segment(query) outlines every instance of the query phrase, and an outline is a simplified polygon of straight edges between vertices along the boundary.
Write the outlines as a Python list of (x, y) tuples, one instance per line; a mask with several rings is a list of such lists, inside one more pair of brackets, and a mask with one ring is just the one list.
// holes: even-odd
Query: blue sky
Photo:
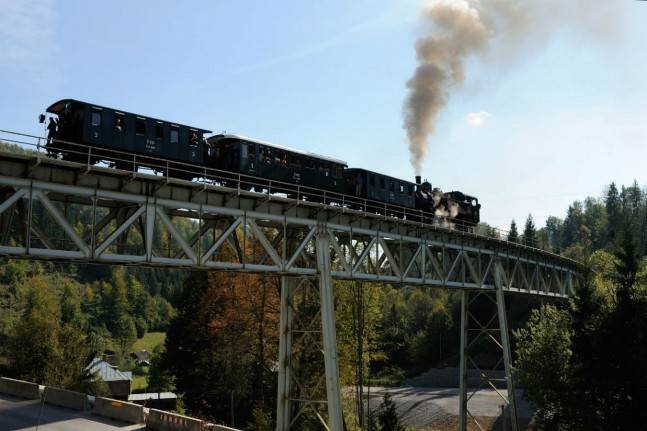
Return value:
[[(313, 2), (213, 1), (165, 1), (109, 2), (29, 0), (0, 0), (0, 128), (33, 133), (42, 132), (35, 119), (51, 102), (63, 98), (75, 98), (219, 131), (239, 133), (344, 159), (350, 164), (409, 179), (413, 176), (402, 126), (402, 105), (406, 92), (405, 84), (416, 66), (413, 45), (422, 30), (418, 18), (421, 1), (370, 0)], [(616, 26), (610, 31), (574, 32), (568, 22), (560, 28), (543, 30), (541, 41), (534, 40), (518, 48), (526, 53), (506, 60), (495, 55), (469, 59), (465, 85), (454, 90), (447, 108), (441, 113), (436, 133), (429, 140), (429, 154), (424, 164), (423, 175), (445, 190), (456, 189), (480, 197), (484, 221), (506, 228), (513, 217), (522, 222), (530, 212), (541, 225), (548, 215), (563, 216), (570, 201), (600, 194), (609, 182), (647, 184), (647, 49), (647, 2), (613, 0), (618, 6)], [(590, 8), (609, 0), (590, 0)], [(479, 126), (467, 119), (484, 118)]]

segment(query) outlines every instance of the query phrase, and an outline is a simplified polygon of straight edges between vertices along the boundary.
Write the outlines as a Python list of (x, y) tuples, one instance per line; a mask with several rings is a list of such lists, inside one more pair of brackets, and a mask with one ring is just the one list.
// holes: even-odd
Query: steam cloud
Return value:
[(407, 83), (408, 93), (403, 106), (404, 127), (407, 134), (411, 162), (418, 176), (428, 150), (427, 139), (434, 132), (439, 113), (448, 102), (451, 90), (463, 83), (465, 76), (465, 60), (471, 56), (485, 54), (493, 45), (492, 40), (497, 39), (496, 50), (499, 55), (498, 62), (509, 65), (510, 60), (536, 51), (528, 46), (530, 38), (539, 43), (546, 43), (550, 35), (562, 27), (587, 31), (597, 36), (608, 35), (614, 26), (620, 2), (593, 2), (581, 0), (432, 0), (427, 2), (421, 14), (424, 23), (431, 25), (431, 33), (417, 40), (415, 47), (418, 64), (414, 74)]

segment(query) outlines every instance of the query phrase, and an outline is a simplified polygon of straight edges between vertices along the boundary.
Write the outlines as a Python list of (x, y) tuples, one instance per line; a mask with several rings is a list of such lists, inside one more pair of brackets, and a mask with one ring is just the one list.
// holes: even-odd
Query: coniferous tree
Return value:
[(528, 246), (536, 247), (537, 243), (537, 234), (534, 222), (531, 214), (530, 213), (526, 221), (524, 230), (523, 235), (523, 243)]
[(515, 220), (513, 219), (511, 223), (508, 235), (508, 241), (512, 242), (516, 242), (515, 243), (519, 241), (518, 234), (517, 226)]
[(616, 185), (612, 181), (607, 191), (605, 199), (605, 207), (608, 221), (607, 240), (614, 244), (620, 230), (622, 222), (621, 203), (618, 191)]
[(378, 415), (378, 421), (381, 427), (381, 431), (404, 431), (404, 427), (401, 425), (399, 416), (397, 412), (395, 404), (391, 398), (390, 394), (386, 393), (384, 396)]
[(545, 230), (548, 237), (548, 242), (549, 250), (558, 253), (561, 249), (562, 237), (563, 225), (563, 221), (555, 216), (549, 216), (546, 221), (546, 225)]
[(562, 238), (562, 248), (566, 248), (576, 243), (580, 238), (581, 228), (584, 223), (583, 211), (581, 202), (575, 201), (568, 209), (567, 216), (564, 222)]

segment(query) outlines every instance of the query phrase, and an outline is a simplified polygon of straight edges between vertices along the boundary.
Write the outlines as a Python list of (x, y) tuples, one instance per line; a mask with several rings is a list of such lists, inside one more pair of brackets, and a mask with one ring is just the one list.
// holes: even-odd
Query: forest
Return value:
[[(278, 277), (259, 275), (5, 260), (0, 264), (0, 374), (100, 394), (104, 388), (83, 370), (91, 358), (108, 352), (118, 358), (122, 369), (134, 369), (128, 357), (135, 341), (150, 331), (166, 332), (166, 343), (153, 353), (146, 391), (174, 391), (181, 397), (180, 412), (253, 430), (271, 429), (275, 411), (280, 285)], [(515, 343), (515, 359), (526, 395), (539, 407), (538, 420), (549, 429), (614, 429), (614, 411), (635, 414), (636, 398), (647, 393), (644, 370), (628, 375), (606, 371), (631, 369), (630, 361), (645, 357), (647, 270), (647, 194), (636, 182), (629, 186), (609, 185), (599, 198), (589, 197), (568, 206), (563, 219), (552, 215), (541, 228), (536, 226), (530, 214), (522, 227), (513, 220), (507, 233), (481, 223), (478, 233), (526, 244), (582, 261), (590, 270), (584, 288), (570, 304), (541, 304), (522, 296), (512, 296), (507, 304)], [(364, 393), (367, 387), (396, 385), (431, 368), (457, 365), (461, 298), (455, 291), (341, 281), (335, 283), (336, 321), (341, 384), (344, 389), (344, 418), (348, 429), (400, 429), (388, 399), (373, 417), (366, 417)], [(597, 388), (590, 384), (588, 392), (572, 389), (563, 397), (564, 388), (583, 388), (592, 376), (608, 375)], [(558, 426), (581, 414), (597, 416), (597, 421)], [(303, 352), (302, 362), (314, 372), (320, 359)], [(315, 418), (305, 415), (301, 418), (303, 429), (315, 429)], [(614, 356), (599, 340), (614, 340)], [(548, 370), (544, 357), (556, 358)]]

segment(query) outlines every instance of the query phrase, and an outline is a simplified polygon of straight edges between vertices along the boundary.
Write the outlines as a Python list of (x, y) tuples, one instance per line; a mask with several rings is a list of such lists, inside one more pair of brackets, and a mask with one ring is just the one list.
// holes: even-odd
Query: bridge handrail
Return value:
[[(37, 154), (43, 154), (49, 150), (62, 150), (84, 156), (88, 173), (93, 165), (92, 157), (129, 163), (133, 163), (133, 176), (137, 173), (137, 166), (148, 168), (152, 164), (153, 168), (166, 169), (167, 175), (162, 174), (162, 178), (171, 179), (170, 170), (192, 174), (204, 173), (203, 177), (191, 182), (207, 185), (214, 185), (207, 182), (237, 181), (237, 193), (241, 194), (241, 183), (267, 188), (267, 193), (255, 192), (260, 194), (269, 196), (273, 193), (297, 192), (296, 202), (302, 202), (304, 196), (311, 195), (322, 199), (324, 205), (344, 211), (359, 211), (344, 206), (348, 204), (362, 205), (364, 216), (381, 216), (385, 219), (395, 218), (407, 223), (429, 229), (450, 231), (461, 235), (483, 239), (509, 247), (512, 246), (566, 261), (577, 266), (582, 266), (579, 262), (551, 251), (539, 248), (536, 242), (532, 245), (508, 241), (501, 238), (508, 236), (509, 232), (499, 228), (493, 228), (499, 237), (484, 235), (477, 232), (477, 224), (449, 218), (441, 219), (432, 213), (352, 196), (306, 186), (296, 185), (280, 181), (273, 180), (177, 161), (171, 161), (154, 156), (137, 154), (114, 149), (92, 146), (56, 139), (49, 141), (68, 146), (79, 147), (85, 151), (76, 151), (69, 148), (41, 144), (49, 142), (47, 138), (8, 130), (0, 129), (0, 133), (34, 139), (37, 143), (2, 137), (0, 141), (21, 145), (36, 147)], [(411, 221), (407, 216), (417, 216), (423, 221)], [(472, 229), (472, 231), (456, 230), (456, 226)], [(376, 210), (385, 212), (382, 214), (369, 212)], [(192, 168), (192, 170), (178, 168), (178, 166)], [(144, 158), (146, 164), (138, 165)], [(152, 160), (160, 163), (159, 165), (149, 162)], [(434, 220), (427, 224), (426, 220)], [(399, 212), (402, 218), (396, 216)]]

